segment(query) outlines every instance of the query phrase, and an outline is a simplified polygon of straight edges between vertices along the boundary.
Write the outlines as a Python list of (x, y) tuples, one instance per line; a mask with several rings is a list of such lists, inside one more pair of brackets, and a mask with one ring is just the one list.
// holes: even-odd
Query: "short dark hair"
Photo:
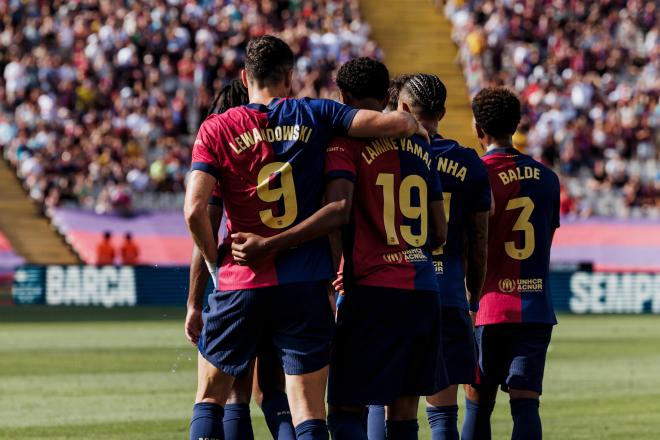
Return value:
[(405, 90), (412, 100), (414, 105), (419, 107), (424, 114), (433, 117), (438, 117), (445, 108), (447, 93), (446, 87), (436, 75), (430, 74), (420, 73), (411, 76), (404, 85), (402, 90)]
[(207, 116), (214, 113), (222, 114), (231, 108), (243, 105), (248, 104), (249, 100), (247, 89), (240, 79), (233, 79), (230, 83), (221, 88), (208, 110)]
[(103, 236), (106, 240), (107, 239), (111, 238), (111, 234), (112, 235), (110, 231), (105, 231), (103, 232)]
[(292, 70), (294, 62), (294, 56), (290, 47), (282, 40), (271, 35), (266, 35), (249, 40), (247, 44), (245, 62), (245, 68), (249, 76), (259, 84), (275, 85), (285, 80), (287, 74)]
[(398, 107), (398, 100), (400, 92), (406, 82), (410, 79), (411, 75), (407, 74), (403, 74), (395, 76), (391, 79), (389, 87), (389, 99), (388, 103), (387, 108), (392, 111), (396, 110)]
[(383, 100), (388, 96), (389, 78), (389, 72), (386, 66), (382, 63), (376, 60), (366, 57), (362, 57), (348, 61), (341, 66), (338, 72), (336, 80), (337, 86), (343, 91), (348, 92), (356, 99), (374, 98), (379, 100)]
[(519, 100), (513, 92), (503, 87), (483, 88), (472, 100), (472, 109), (476, 124), (485, 132), (489, 135), (496, 137), (510, 136), (514, 134), (521, 118), (521, 105)]

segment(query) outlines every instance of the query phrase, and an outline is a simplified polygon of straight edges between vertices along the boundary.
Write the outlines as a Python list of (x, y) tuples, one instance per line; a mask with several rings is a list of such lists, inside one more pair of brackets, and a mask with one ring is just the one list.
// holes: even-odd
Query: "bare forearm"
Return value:
[(190, 271), (190, 279), (187, 306), (201, 309), (203, 304), (205, 289), (209, 279), (210, 275), (207, 268), (202, 254), (197, 246), (193, 246), (193, 250)]
[(282, 233), (267, 239), (266, 246), (269, 252), (275, 253), (324, 236), (346, 224), (348, 220), (346, 202), (344, 199), (338, 201), (330, 202), (304, 221)]
[(415, 134), (418, 130), (418, 123), (411, 114), (397, 111), (385, 114), (378, 112), (367, 110), (360, 110), (356, 115), (350, 128), (348, 134), (354, 137), (407, 137)]
[(481, 296), (485, 279), (487, 267), (488, 225), (488, 211), (481, 213), (476, 213), (472, 215), (469, 233), (469, 244), (467, 247), (467, 260), (466, 287), (468, 291), (468, 299), (471, 304), (477, 304)]

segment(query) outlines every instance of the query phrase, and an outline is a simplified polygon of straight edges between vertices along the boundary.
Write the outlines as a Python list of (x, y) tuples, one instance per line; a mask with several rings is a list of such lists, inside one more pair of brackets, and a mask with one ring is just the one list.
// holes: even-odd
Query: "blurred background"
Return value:
[[(183, 342), (182, 310), (186, 297), (191, 243), (181, 213), (192, 142), (216, 92), (239, 73), (249, 38), (273, 32), (289, 42), (297, 58), (294, 74), (294, 95), (337, 98), (333, 75), (344, 61), (361, 55), (382, 59), (393, 73), (436, 72), (449, 88), (447, 111), (439, 132), (479, 151), (471, 126), (470, 96), (486, 85), (507, 85), (521, 97), (524, 117), (514, 140), (516, 147), (550, 166), (560, 175), (562, 224), (552, 250), (552, 288), (556, 308), (563, 314), (549, 364), (547, 429), (549, 438), (622, 438), (660, 430), (660, 325), (654, 314), (660, 313), (660, 78), (660, 17), (657, 2), (640, 0), (446, 0), (320, 0), (178, 0), (66, 1), (0, 0), (0, 335), (0, 438), (74, 438), (84, 430), (98, 438), (180, 438), (185, 431), (194, 382), (194, 349)], [(497, 412), (495, 430), (507, 431), (508, 415)], [(567, 418), (573, 412), (582, 414), (582, 421)]]

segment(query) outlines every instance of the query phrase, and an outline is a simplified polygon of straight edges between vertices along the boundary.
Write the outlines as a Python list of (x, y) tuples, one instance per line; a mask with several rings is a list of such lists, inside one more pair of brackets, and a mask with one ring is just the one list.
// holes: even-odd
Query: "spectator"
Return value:
[(124, 237), (124, 240), (122, 244), (120, 249), (121, 255), (121, 263), (124, 265), (135, 265), (138, 263), (139, 251), (137, 244), (133, 241), (131, 232), (127, 232)]
[(141, 3), (122, 0), (111, 2), (44, 2), (22, 1), (0, 2), (0, 143), (5, 159), (12, 163), (34, 199), (50, 208), (71, 203), (104, 214), (130, 215), (156, 193), (164, 200), (183, 191), (194, 134), (217, 89), (239, 75), (248, 38), (266, 33), (279, 33), (294, 49), (299, 60), (295, 67), (294, 90), (307, 95), (329, 97), (334, 93), (333, 72), (346, 59), (357, 56), (382, 56), (374, 42), (369, 40), (369, 26), (362, 20), (356, 0), (269, 0), (257, 1), (211, 0), (202, 2), (149, 0)]
[(565, 187), (564, 210), (567, 214), (604, 215), (660, 217), (658, 202), (649, 203), (650, 199), (660, 200), (657, 180), (660, 158), (658, 122), (660, 113), (660, 17), (657, 2), (646, 0), (564, 0), (542, 1), (520, 0), (448, 0), (445, 10), (454, 25), (453, 37), (460, 49), (459, 53), (470, 92), (474, 94), (485, 85), (504, 85), (516, 90), (523, 102), (523, 117), (514, 142), (528, 153), (558, 170)]
[(102, 241), (97, 245), (96, 254), (96, 264), (100, 266), (103, 265), (110, 265), (114, 264), (115, 256), (115, 250), (112, 244), (112, 235), (110, 231), (105, 231), (103, 235)]

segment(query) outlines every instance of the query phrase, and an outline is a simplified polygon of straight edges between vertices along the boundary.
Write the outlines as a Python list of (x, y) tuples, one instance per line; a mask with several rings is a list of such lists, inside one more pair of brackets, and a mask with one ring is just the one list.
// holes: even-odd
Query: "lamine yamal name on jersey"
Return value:
[(415, 155), (425, 162), (429, 170), (431, 169), (431, 157), (429, 153), (429, 150), (416, 143), (409, 138), (394, 139), (390, 138), (378, 138), (373, 140), (368, 144), (364, 146), (361, 153), (363, 158), (369, 166), (378, 156), (389, 151), (397, 151), (397, 150), (410, 153)]
[(229, 142), (229, 146), (233, 149), (236, 154), (239, 154), (255, 145), (261, 141), (275, 142), (288, 141), (301, 141), (307, 143), (312, 135), (312, 128), (304, 125), (294, 124), (296, 125), (286, 125), (264, 128), (254, 128), (234, 137), (234, 142)]

